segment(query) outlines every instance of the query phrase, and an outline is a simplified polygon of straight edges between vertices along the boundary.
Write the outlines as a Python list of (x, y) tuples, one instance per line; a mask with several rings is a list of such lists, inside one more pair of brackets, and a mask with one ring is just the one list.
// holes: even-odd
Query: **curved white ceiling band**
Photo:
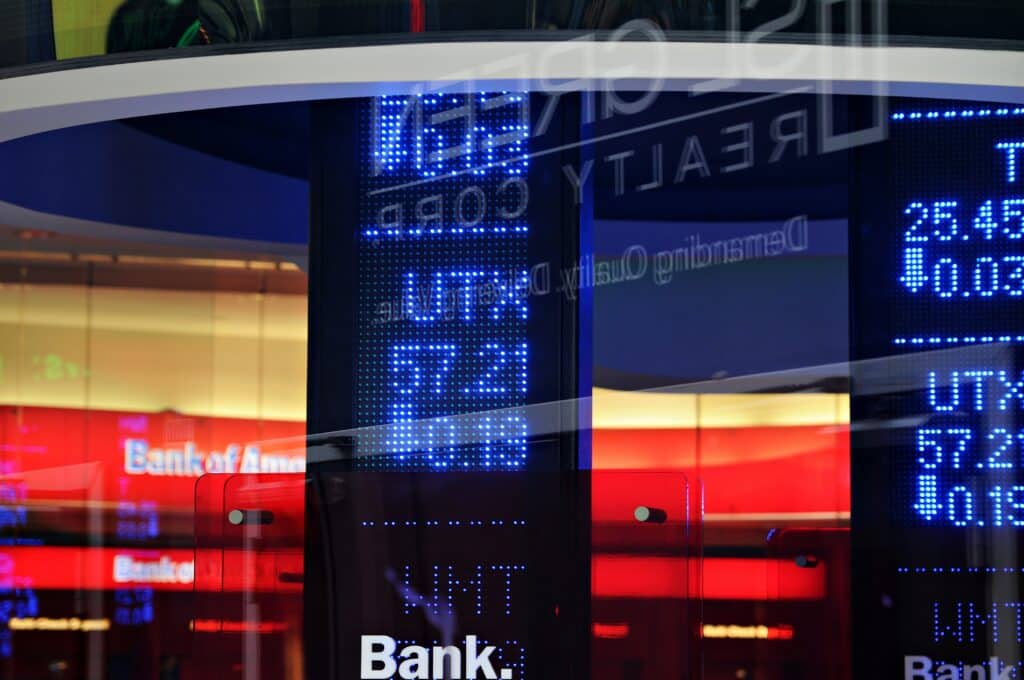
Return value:
[(447, 42), (271, 51), (178, 58), (74, 68), (0, 80), (0, 141), (70, 126), (136, 116), (239, 105), (362, 96), (448, 87), (471, 90), (508, 89), (563, 91), (582, 89), (627, 89), (782, 91), (797, 88), (840, 94), (869, 93), (1016, 102), (1024, 102), (1024, 52), (908, 47), (857, 47), (744, 43), (571, 41)]

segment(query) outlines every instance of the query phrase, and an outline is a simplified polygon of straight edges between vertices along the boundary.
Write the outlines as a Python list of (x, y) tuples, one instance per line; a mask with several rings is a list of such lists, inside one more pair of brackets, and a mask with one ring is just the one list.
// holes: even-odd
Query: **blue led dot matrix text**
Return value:
[(440, 528), (465, 527), (526, 527), (526, 520), (480, 519), (457, 519), (454, 520), (364, 520), (359, 524), (363, 527), (372, 528), (379, 527), (390, 528), (407, 527)]
[(1024, 139), (989, 140), (996, 163), (1001, 165), (1002, 186), (992, 187), (991, 191), (998, 194), (976, 198), (982, 190), (976, 186), (970, 199), (948, 196), (929, 200), (911, 199), (903, 211), (905, 221), (904, 244), (899, 281), (913, 294), (931, 294), (946, 300), (969, 298), (973, 295), (983, 298), (1003, 296), (1018, 297), (1024, 295), (1024, 254), (1019, 252), (1019, 242), (1024, 236), (1024, 198), (1017, 194), (1018, 152), (1024, 145)]
[(982, 413), (1024, 410), (1024, 371), (1015, 371), (997, 367), (979, 365), (950, 370), (928, 370), (927, 375), (927, 399), (930, 410), (937, 413), (960, 411), (972, 411)]
[(11, 658), (14, 651), (14, 643), (12, 631), (8, 627), (9, 618), (24, 618), (38, 616), (40, 610), (38, 598), (34, 589), (21, 586), (15, 582), (15, 566), (13, 557), (7, 553), (0, 552), (0, 625), (0, 658)]
[[(406, 615), (415, 614), (423, 607), (433, 614), (451, 614), (471, 612), (478, 616), (492, 615), (509, 616), (513, 614), (514, 592), (517, 583), (526, 572), (527, 565), (519, 563), (480, 563), (468, 565), (447, 563), (430, 565), (426, 569), (426, 579), (415, 579), (417, 569), (407, 563), (402, 570), (403, 610)], [(430, 592), (421, 594), (408, 584), (421, 580), (430, 583)]]
[(505, 92), (470, 95), (458, 94), (384, 97), (374, 101), (370, 127), (372, 146), (369, 181), (364, 183), (374, 205), (361, 227), (364, 239), (442, 239), (454, 236), (485, 238), (492, 235), (524, 234), (527, 230), (525, 213), (529, 200), (528, 182), (529, 97), (525, 93)]
[[(893, 113), (893, 144), (897, 159), (895, 220), (898, 230), (893, 236), (891, 315), (893, 319), (891, 342), (896, 351), (927, 351), (941, 348), (1000, 343), (1012, 346), (1024, 344), (1024, 210), (1024, 182), (1020, 182), (1019, 155), (1024, 146), (1024, 106), (935, 106)], [(906, 414), (922, 416), (927, 422), (913, 429), (906, 442), (912, 451), (899, 465), (904, 513), (915, 524), (956, 528), (1018, 528), (1024, 525), (1024, 418), (1024, 373), (1008, 363), (980, 365), (955, 353), (936, 354), (929, 367), (921, 372), (920, 398)]]
[(447, 174), (466, 172), (480, 176), (497, 172), (511, 176), (523, 175), (528, 166), (527, 145), (529, 134), (529, 102), (527, 92), (501, 92), (497, 93), (481, 93), (471, 96), (460, 94), (436, 94), (405, 96), (385, 96), (373, 100), (373, 144), (372, 161), (374, 175), (395, 174), (408, 167), (419, 178), (432, 178)]
[(939, 335), (933, 336), (899, 337), (893, 339), (893, 345), (928, 346), (941, 346), (986, 344), (997, 343), (1003, 344), (1016, 343), (1024, 343), (1024, 335), (1015, 335), (1005, 334), (1001, 335), (982, 334), (976, 335), (956, 336), (958, 335), (943, 336)]
[[(1021, 610), (1024, 603), (1015, 601), (935, 600), (932, 607), (932, 620), (933, 642), (940, 643), (945, 640), (960, 644), (982, 642), (998, 645), (1002, 636), (1018, 645), (1024, 640), (1024, 628), (1022, 628)], [(1016, 677), (1015, 673), (1003, 677)]]
[(950, 370), (931, 370), (927, 372), (926, 402), (934, 422), (940, 423), (942, 418), (954, 417), (961, 421), (965, 415), (976, 414), (985, 425), (981, 427), (950, 426), (946, 427), (919, 427), (915, 434), (918, 470), (913, 508), (919, 518), (930, 524), (947, 523), (957, 527), (1024, 527), (1024, 485), (1014, 483), (1024, 465), (1024, 431), (1016, 423), (1016, 413), (1024, 411), (1024, 373), (1016, 374), (1001, 368), (979, 366)]
[[(1019, 393), (1024, 365), (1024, 184), (1020, 176), (1018, 142), (1024, 141), (1024, 106), (1015, 104), (895, 99), (886, 142), (859, 154), (862, 189), (857, 195), (855, 243), (854, 352), (857, 358), (881, 358), (881, 363), (855, 368), (852, 414), (865, 431), (853, 433), (853, 542), (855, 554), (871, 556), (852, 571), (855, 592), (855, 627), (861, 631), (854, 655), (866, 675), (889, 677), (913, 654), (928, 655), (934, 676), (963, 678), (1006, 670), (990, 648), (1020, 646), (1019, 603), (993, 606), (992, 583), (1012, 584), (1018, 580), (1014, 534), (1024, 525), (1024, 407)], [(879, 599), (889, 611), (878, 616)], [(1014, 554), (1005, 560), (1000, 547)]]
[(475, 470), (515, 470), (526, 465), (528, 425), (523, 410), (530, 386), (528, 324), (530, 316), (527, 248), (529, 193), (528, 177), (529, 97), (523, 92), (392, 96), (375, 99), (363, 110), (363, 137), (367, 142), (367, 163), (363, 172), (359, 255), (359, 343), (355, 410), (357, 426), (382, 425), (382, 433), (364, 438), (371, 456), (359, 459), (359, 466), (378, 469)]
[(920, 110), (895, 112), (891, 116), (891, 120), (897, 122), (939, 122), (969, 119), (1010, 118), (1024, 116), (1024, 107), (1014, 106), (979, 107), (978, 108), (962, 107), (935, 108)]

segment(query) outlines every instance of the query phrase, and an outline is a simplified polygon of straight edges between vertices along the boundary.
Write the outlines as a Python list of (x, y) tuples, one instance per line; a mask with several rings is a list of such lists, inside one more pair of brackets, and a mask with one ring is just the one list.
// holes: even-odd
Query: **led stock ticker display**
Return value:
[(854, 642), (854, 677), (959, 678), (1020, 676), (1024, 635), (1019, 580), (1024, 521), (1024, 209), (1024, 182), (1019, 165), (1024, 133), (1024, 107), (926, 100), (893, 100), (887, 141), (858, 150), (851, 249), (852, 286), (851, 449)]
[[(894, 351), (919, 351), (998, 344), (1010, 347), (1024, 343), (1024, 180), (1019, 169), (1020, 150), (1024, 148), (1024, 109), (1009, 107), (979, 108), (975, 106), (899, 112), (892, 116), (893, 141), (898, 159), (896, 198), (901, 209), (898, 274), (887, 283), (895, 290), (892, 300), (897, 316), (892, 342)], [(1019, 423), (1024, 404), (1024, 374), (1009, 358), (986, 361), (947, 351), (926, 367), (923, 377), (924, 403), (919, 405), (928, 420), (913, 433), (913, 471), (903, 483), (910, 486), (908, 515), (918, 524), (955, 527), (1024, 527), (1024, 484), (1019, 483), (1019, 472), (1024, 464), (1024, 432)]]
[[(358, 266), (360, 292), (356, 424), (389, 424), (372, 449), (386, 455), (367, 458), (360, 465), (376, 469), (513, 470), (525, 465), (527, 424), (518, 407), (526, 403), (531, 352), (526, 330), (530, 314), (527, 236), (529, 99), (524, 93), (496, 93), (381, 97), (367, 106), (363, 134), (372, 142), (364, 176)], [(471, 418), (453, 416), (480, 411), (498, 412)]]
[[(575, 307), (560, 296), (534, 294), (537, 262), (560, 268), (578, 239), (575, 208), (559, 180), (567, 125), (558, 111), (551, 115), (550, 138), (536, 131), (529, 94), (513, 92), (404, 95), (320, 103), (314, 107), (313, 126), (325, 142), (316, 151), (311, 248), (311, 434), (338, 432), (339, 447), (353, 454), (307, 468), (317, 492), (309, 497), (308, 516), (329, 518), (306, 545), (305, 626), (331, 631), (326, 639), (307, 639), (307, 660), (327, 677), (356, 678), (363, 635), (385, 635), (405, 646), (458, 645), (466, 634), (496, 648), (494, 658), (517, 678), (539, 678), (570, 656), (565, 644), (554, 647), (556, 624), (565, 628), (589, 587), (586, 572), (569, 563), (568, 525), (587, 512), (564, 512), (579, 497), (561, 475), (575, 463), (575, 440), (560, 431), (541, 436), (532, 431), (527, 405), (559, 401), (574, 388), (575, 336), (562, 330), (574, 320)], [(534, 147), (552, 150), (538, 158), (529, 156)], [(326, 617), (322, 604), (334, 608), (336, 619)]]

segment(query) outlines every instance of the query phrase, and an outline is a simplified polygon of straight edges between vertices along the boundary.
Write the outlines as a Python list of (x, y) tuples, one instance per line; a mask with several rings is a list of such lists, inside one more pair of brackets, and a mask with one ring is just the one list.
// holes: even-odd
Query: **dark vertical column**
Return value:
[[(560, 273), (579, 258), (578, 209), (561, 169), (577, 151), (578, 109), (570, 96), (553, 103), (520, 92), (384, 97), (313, 105), (312, 120), (308, 429), (311, 439), (305, 580), (307, 677), (350, 677), (358, 667), (360, 635), (389, 634), (410, 644), (458, 644), (464, 635), (478, 635), (496, 645), (517, 678), (586, 677), (589, 633), (589, 489), (578, 469), (577, 407), (560, 404), (580, 395), (578, 298), (559, 289)], [(551, 114), (541, 135), (536, 123), (543, 110)]]

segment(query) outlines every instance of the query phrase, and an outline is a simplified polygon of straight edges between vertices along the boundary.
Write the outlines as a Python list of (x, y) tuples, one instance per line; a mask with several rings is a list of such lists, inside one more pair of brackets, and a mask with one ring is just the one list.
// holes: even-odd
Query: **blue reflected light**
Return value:
[(136, 589), (121, 589), (115, 590), (114, 597), (115, 604), (114, 611), (114, 623), (127, 626), (135, 626), (154, 622), (154, 592), (152, 588), (138, 588)]
[(13, 654), (13, 635), (9, 627), (10, 618), (31, 618), (39, 615), (39, 604), (35, 591), (15, 578), (15, 566), (13, 558), (8, 554), (0, 553), (0, 658), (11, 658)]
[[(136, 502), (123, 500), (118, 503), (116, 518), (116, 536), (121, 540), (143, 542), (158, 538), (160, 531), (157, 504), (151, 501)], [(154, 592), (152, 588), (130, 588), (114, 590), (114, 603), (113, 620), (115, 624), (127, 626), (137, 626), (152, 623), (154, 619)], [(122, 478), (122, 497), (126, 494), (125, 480)]]

